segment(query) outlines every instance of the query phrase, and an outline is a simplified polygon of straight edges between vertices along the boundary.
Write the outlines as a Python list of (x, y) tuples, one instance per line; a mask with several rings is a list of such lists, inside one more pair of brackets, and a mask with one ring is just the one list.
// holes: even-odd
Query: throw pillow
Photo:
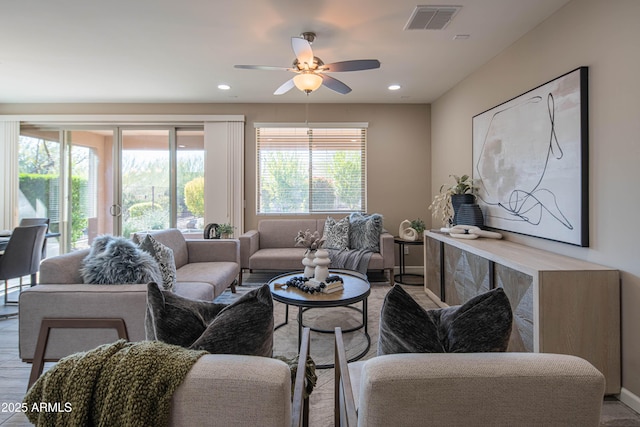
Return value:
[(107, 234), (97, 236), (95, 239), (94, 239), (90, 248), (89, 256), (93, 257), (105, 251), (107, 244), (115, 239), (114, 236)]
[(472, 298), (463, 305), (425, 311), (402, 287), (396, 285), (387, 293), (381, 312), (378, 348), (378, 354), (411, 353), (488, 352), (506, 351), (512, 327), (512, 313), (509, 301), (502, 288), (497, 288)]
[(153, 256), (159, 266), (162, 277), (162, 284), (164, 289), (172, 291), (175, 287), (177, 274), (173, 250), (155, 239), (151, 234), (146, 234), (144, 240), (140, 243), (139, 247)]
[(273, 302), (268, 284), (251, 291), (229, 305), (187, 299), (176, 294), (159, 288), (157, 284), (151, 282), (148, 286), (148, 307), (146, 323), (147, 339), (155, 339), (189, 348), (220, 354), (239, 354), (271, 357), (273, 349)]
[(173, 292), (162, 289), (157, 283), (147, 283), (147, 310), (145, 322), (147, 340), (156, 340), (184, 347), (188, 347), (199, 338), (213, 319), (228, 305), (204, 301), (192, 300), (178, 295)]
[(383, 217), (379, 214), (373, 214), (369, 215), (353, 212), (349, 217), (350, 226), (349, 235), (349, 247), (353, 249), (368, 250), (375, 252), (380, 252), (379, 242), (382, 231)]
[(350, 228), (349, 217), (345, 217), (338, 221), (331, 217), (326, 218), (324, 228), (324, 243), (323, 248), (343, 250), (349, 249), (349, 230)]
[(267, 284), (246, 294), (222, 310), (209, 325), (200, 338), (188, 348), (196, 350), (205, 350), (211, 353), (222, 354), (237, 354), (272, 357), (273, 349), (273, 330), (274, 326), (273, 307), (273, 301), (269, 287)]
[(115, 237), (111, 236), (110, 240), (106, 237), (100, 239), (90, 251), (89, 255), (83, 259), (80, 272), (85, 284), (140, 284), (155, 281), (161, 282), (162, 278), (158, 264), (152, 256), (139, 248), (131, 241), (123, 237)]

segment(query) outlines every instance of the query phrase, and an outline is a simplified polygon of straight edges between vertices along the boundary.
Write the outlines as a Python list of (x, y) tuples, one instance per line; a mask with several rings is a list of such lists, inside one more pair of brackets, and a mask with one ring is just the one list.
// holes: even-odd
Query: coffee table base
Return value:
[[(352, 306), (343, 306), (339, 308), (347, 308), (362, 313), (362, 322), (360, 325), (347, 329), (343, 329), (342, 332), (345, 333), (354, 332), (362, 329), (367, 342), (366, 348), (361, 352), (349, 359), (348, 362), (351, 362), (359, 360), (366, 355), (370, 348), (371, 344), (371, 338), (368, 332), (367, 309), (367, 299), (364, 299), (362, 309)], [(306, 325), (304, 325), (303, 318), (303, 313), (311, 309), (318, 308), (320, 307), (303, 307), (299, 306), (297, 319), (298, 321), (298, 348), (300, 348), (302, 336), (302, 332), (305, 327), (308, 327), (311, 331), (326, 334), (334, 334), (336, 330), (321, 329)], [(276, 330), (288, 324), (289, 316), (289, 305), (285, 303), (285, 321), (274, 328)], [(334, 368), (334, 363), (330, 364), (320, 364), (316, 365), (316, 369), (329, 369)]]

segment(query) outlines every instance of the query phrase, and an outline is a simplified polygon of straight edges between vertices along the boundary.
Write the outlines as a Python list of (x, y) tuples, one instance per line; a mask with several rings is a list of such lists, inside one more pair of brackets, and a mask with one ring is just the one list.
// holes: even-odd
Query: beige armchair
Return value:
[(575, 356), (538, 353), (463, 353), (399, 354), (379, 356), (369, 360), (347, 364), (340, 328), (336, 328), (335, 426), (411, 426), (440, 425), (461, 426), (484, 425), (535, 426), (546, 425), (579, 426), (598, 426), (604, 393), (604, 376), (588, 362)]

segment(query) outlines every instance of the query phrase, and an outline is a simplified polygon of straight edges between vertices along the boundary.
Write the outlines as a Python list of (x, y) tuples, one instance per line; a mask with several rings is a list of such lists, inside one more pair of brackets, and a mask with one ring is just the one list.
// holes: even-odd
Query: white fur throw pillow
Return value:
[(162, 283), (162, 277), (157, 261), (148, 253), (140, 249), (131, 241), (123, 237), (117, 237), (105, 235), (96, 239), (88, 256), (84, 258), (80, 272), (85, 284), (141, 284), (151, 282)]

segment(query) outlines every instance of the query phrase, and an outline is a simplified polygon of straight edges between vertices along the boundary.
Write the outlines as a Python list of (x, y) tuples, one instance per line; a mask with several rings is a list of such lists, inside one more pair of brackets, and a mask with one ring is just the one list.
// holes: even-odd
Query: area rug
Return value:
[[(303, 316), (305, 326), (310, 326), (317, 329), (332, 330), (338, 326), (345, 330), (362, 324), (362, 314), (358, 311), (342, 307), (335, 308), (316, 308), (306, 311)], [(388, 282), (375, 280), (384, 280), (384, 276), (377, 277), (374, 275), (369, 277), (371, 285), (371, 293), (368, 298), (368, 332), (371, 339), (371, 346), (362, 359), (367, 359), (376, 355), (380, 311), (385, 295), (391, 288)], [(298, 307), (290, 307), (288, 324), (277, 329), (274, 333), (274, 355), (278, 356), (293, 357), (297, 354), (298, 342), (298, 324), (297, 319)], [(243, 285), (237, 287), (237, 293), (233, 294), (228, 289), (215, 300), (221, 303), (230, 303), (247, 292), (261, 286), (278, 274), (269, 272), (255, 272), (243, 275)], [(320, 365), (333, 363), (333, 354), (334, 338), (333, 334), (311, 332), (311, 353), (316, 363)], [(363, 329), (343, 335), (348, 358), (352, 358), (366, 350), (367, 342)], [(427, 297), (422, 286), (402, 286), (422, 305), (426, 308), (437, 308), (436, 304)], [(274, 319), (276, 326), (285, 322), (285, 305), (274, 301)], [(362, 310), (362, 303), (355, 303), (354, 307)]]
[[(318, 381), (315, 389), (310, 398), (310, 426), (320, 426), (325, 427), (333, 425), (333, 399), (334, 369), (323, 369), (318, 371)], [(391, 287), (383, 275), (369, 275), (371, 286), (371, 293), (368, 298), (368, 332), (371, 338), (370, 348), (360, 360), (366, 360), (376, 356), (380, 313), (384, 298)], [(303, 315), (305, 325), (321, 329), (333, 329), (336, 325), (345, 329), (361, 324), (362, 314), (354, 310), (343, 308), (321, 308), (307, 311)], [(290, 307), (289, 323), (274, 332), (274, 356), (294, 357), (297, 353), (298, 341), (297, 307)], [(334, 334), (311, 332), (311, 356), (317, 364), (332, 364), (334, 359)], [(243, 286), (238, 286), (236, 295), (226, 291), (217, 298), (215, 302), (230, 303), (247, 292), (266, 283), (277, 274), (262, 272), (255, 272), (250, 274), (243, 274)], [(343, 334), (347, 356), (350, 358), (366, 349), (367, 341), (362, 330)], [(395, 285), (402, 286), (420, 304), (427, 309), (439, 307), (425, 294), (423, 286), (415, 286)], [(276, 326), (285, 321), (285, 305), (274, 301), (274, 318)], [(363, 303), (357, 303), (354, 307), (361, 308)]]

